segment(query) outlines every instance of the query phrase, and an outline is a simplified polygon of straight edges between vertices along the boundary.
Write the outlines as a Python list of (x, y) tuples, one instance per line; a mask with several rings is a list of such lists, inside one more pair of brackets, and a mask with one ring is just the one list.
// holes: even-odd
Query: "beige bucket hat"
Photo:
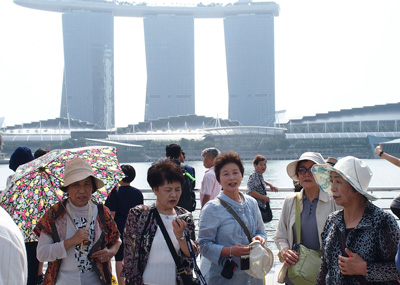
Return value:
[(287, 165), (287, 172), (290, 178), (295, 181), (298, 181), (299, 179), (296, 173), (296, 167), (299, 161), (309, 160), (312, 161), (317, 164), (325, 164), (325, 161), (323, 157), (320, 153), (312, 152), (306, 152), (302, 154), (299, 159), (292, 162)]
[(342, 158), (336, 163), (334, 167), (328, 164), (322, 165), (313, 165), (312, 172), (316, 181), (322, 191), (332, 194), (331, 193), (331, 189), (332, 185), (330, 177), (332, 171), (337, 173), (346, 181), (357, 191), (368, 199), (372, 201), (376, 200), (379, 198), (367, 192), (368, 187), (373, 174), (367, 164), (362, 160), (352, 156), (347, 156)]
[(97, 188), (93, 190), (93, 192), (100, 188), (104, 187), (104, 182), (95, 176), (91, 166), (85, 161), (80, 158), (77, 157), (67, 161), (65, 170), (64, 175), (64, 182), (62, 186), (62, 188), (64, 188), (78, 181), (80, 181), (90, 176), (94, 177), (96, 187)]
[(271, 269), (274, 262), (274, 256), (271, 250), (265, 246), (261, 245), (261, 244), (257, 239), (248, 245), (251, 247), (250, 254), (250, 270), (244, 270), (245, 273), (255, 278), (263, 279)]

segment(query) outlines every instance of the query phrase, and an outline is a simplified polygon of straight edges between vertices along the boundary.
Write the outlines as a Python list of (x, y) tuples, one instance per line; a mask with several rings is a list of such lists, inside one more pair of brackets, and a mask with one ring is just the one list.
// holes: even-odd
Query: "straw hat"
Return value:
[(287, 172), (290, 178), (294, 180), (294, 181), (298, 181), (299, 179), (296, 173), (296, 168), (299, 161), (309, 160), (312, 161), (317, 164), (325, 164), (325, 160), (324, 159), (320, 153), (312, 152), (304, 152), (299, 159), (292, 162), (287, 165)]
[(337, 163), (338, 160), (336, 158), (332, 157), (328, 157), (326, 160), (326, 164), (327, 163), (333, 166)]
[(372, 201), (379, 199), (367, 192), (369, 184), (373, 174), (367, 164), (363, 161), (355, 157), (351, 156), (346, 157), (342, 158), (336, 163), (334, 167), (328, 164), (322, 165), (313, 165), (312, 172), (319, 187), (325, 192), (331, 193), (331, 187), (332, 185), (330, 177), (331, 172), (333, 171), (337, 173), (346, 181), (351, 184), (354, 189), (367, 198)]
[(67, 161), (65, 170), (64, 175), (64, 181), (63, 188), (64, 188), (78, 181), (85, 179), (90, 176), (94, 177), (96, 187), (97, 188), (93, 190), (93, 192), (100, 188), (104, 187), (104, 182), (95, 176), (91, 166), (80, 158), (77, 157)]

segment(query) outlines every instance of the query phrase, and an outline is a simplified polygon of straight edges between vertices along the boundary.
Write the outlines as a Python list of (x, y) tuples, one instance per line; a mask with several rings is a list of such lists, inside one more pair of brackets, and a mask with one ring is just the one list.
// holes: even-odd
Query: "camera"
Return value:
[(223, 266), (223, 268), (221, 272), (221, 276), (222, 276), (227, 279), (231, 279), (232, 278), (237, 266), (237, 264), (231, 259), (233, 258), (228, 258), (224, 261)]
[(242, 255), (240, 259), (240, 269), (243, 270), (249, 270), (250, 268), (250, 261), (249, 257), (251, 256), (247, 255)]
[(187, 224), (193, 223), (193, 217), (192, 213), (189, 212), (184, 214), (178, 215), (177, 215), (176, 219), (180, 219), (184, 220)]

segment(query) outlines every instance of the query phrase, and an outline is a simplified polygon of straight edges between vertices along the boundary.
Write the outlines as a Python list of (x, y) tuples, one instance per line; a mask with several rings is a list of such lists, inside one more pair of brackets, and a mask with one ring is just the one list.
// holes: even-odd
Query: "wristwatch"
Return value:
[(185, 239), (185, 235), (183, 233), (182, 236), (180, 238), (176, 238), (177, 240), (182, 241)]

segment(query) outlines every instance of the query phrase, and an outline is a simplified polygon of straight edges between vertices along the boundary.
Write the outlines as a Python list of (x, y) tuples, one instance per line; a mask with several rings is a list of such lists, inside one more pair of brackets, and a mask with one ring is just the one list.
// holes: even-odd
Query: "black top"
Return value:
[(122, 236), (128, 214), (130, 209), (138, 205), (143, 204), (143, 195), (141, 191), (131, 186), (122, 186), (117, 190), (114, 188), (110, 194), (105, 204), (111, 211), (116, 212), (114, 220), (117, 224), (118, 229)]

